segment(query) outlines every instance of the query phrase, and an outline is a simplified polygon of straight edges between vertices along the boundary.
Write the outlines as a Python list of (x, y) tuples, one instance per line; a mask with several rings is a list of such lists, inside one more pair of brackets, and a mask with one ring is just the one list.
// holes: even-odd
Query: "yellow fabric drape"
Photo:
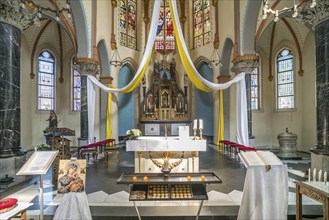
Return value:
[[(107, 102), (108, 103), (107, 106), (106, 123), (106, 139), (111, 139), (113, 138), (112, 133), (112, 124), (111, 111), (112, 97), (112, 93), (108, 93)], [(110, 84), (108, 84), (109, 89), (110, 88), (114, 88), (114, 86)]]
[(220, 145), (219, 141), (224, 140), (224, 117), (223, 100), (223, 92), (221, 89), (219, 92), (219, 108), (218, 131), (218, 136), (217, 143), (215, 144)]
[(200, 90), (207, 92), (211, 92), (214, 90), (212, 90), (206, 86), (204, 84), (195, 74), (191, 65), (187, 58), (183, 48), (182, 43), (179, 36), (176, 22), (175, 18), (173, 14), (173, 8), (171, 0), (169, 0), (169, 4), (171, 13), (171, 17), (173, 22), (174, 28), (174, 34), (176, 41), (178, 49), (179, 54), (182, 61), (183, 67), (192, 83)]
[(144, 67), (143, 68), (141, 72), (131, 85), (125, 89), (120, 91), (122, 93), (128, 93), (134, 90), (140, 83), (148, 67), (148, 65), (150, 61), (152, 53), (152, 50), (150, 54), (148, 57)]

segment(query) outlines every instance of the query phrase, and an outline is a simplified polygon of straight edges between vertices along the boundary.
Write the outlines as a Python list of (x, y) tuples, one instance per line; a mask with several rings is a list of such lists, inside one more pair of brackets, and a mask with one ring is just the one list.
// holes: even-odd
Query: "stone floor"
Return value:
[[(134, 172), (134, 154), (121, 149), (121, 156), (119, 164), (115, 162), (115, 157), (113, 154), (107, 166), (102, 158), (95, 166), (90, 159), (88, 162), (86, 188), (86, 192), (93, 219), (136, 219), (136, 212), (132, 203), (128, 201), (128, 186), (124, 185), (117, 185), (116, 181), (123, 172)], [(200, 171), (210, 172), (214, 172), (222, 179), (223, 183), (219, 184), (208, 185), (207, 188), (209, 200), (205, 201), (201, 212), (200, 219), (236, 219), (242, 197), (246, 169), (240, 160), (218, 151), (216, 147), (212, 146), (208, 146), (207, 151), (200, 153)], [(194, 219), (198, 210), (199, 202), (195, 201), (178, 201), (170, 202), (148, 201), (137, 203), (142, 219), (154, 219), (154, 215), (159, 219)], [(35, 177), (31, 180), (13, 187), (6, 191), (1, 193), (0, 198), (9, 197), (14, 197), (23, 202), (30, 202), (34, 204), (27, 210), (28, 219), (37, 219), (40, 211), (39, 195), (39, 177)], [(304, 153), (301, 160), (288, 160), (282, 161), (288, 166), (289, 174), (289, 198), (288, 219), (295, 219), (295, 187), (293, 181), (298, 180), (305, 180), (304, 176), (310, 165), (310, 155)], [(44, 209), (45, 219), (52, 219), (57, 207), (61, 200), (63, 195), (57, 194), (51, 183), (51, 171), (45, 175), (44, 182)], [(303, 197), (303, 213), (306, 218), (317, 218), (322, 216), (322, 206), (318, 203), (312, 200)]]

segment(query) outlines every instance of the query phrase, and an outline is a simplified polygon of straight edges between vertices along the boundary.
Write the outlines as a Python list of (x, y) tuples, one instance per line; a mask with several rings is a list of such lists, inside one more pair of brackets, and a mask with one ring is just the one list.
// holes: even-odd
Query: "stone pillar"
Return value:
[(81, 76), (81, 94), (80, 92), (81, 97), (80, 118), (80, 135), (79, 140), (83, 141), (83, 145), (88, 139), (88, 118), (87, 97), (87, 75), (97, 76), (95, 75), (99, 73), (99, 65), (97, 61), (89, 58), (77, 58), (77, 60), (74, 68), (76, 68), (79, 72)]
[(23, 28), (27, 27), (29, 21), (26, 18), (26, 14), (21, 9), (19, 1), (13, 1), (8, 0), (4, 1), (1, 1), (0, 6), (0, 137), (0, 158), (7, 158), (22, 154), (20, 151), (20, 137), (21, 133), (20, 122), (20, 79), (21, 45), (21, 33)]
[(251, 73), (254, 69), (254, 68), (258, 67), (258, 57), (255, 55), (246, 55), (242, 56), (237, 57), (232, 61), (234, 65), (231, 70), (233, 73), (238, 74), (242, 72), (246, 73), (245, 77), (246, 87), (247, 102), (248, 120), (248, 132), (250, 141), (250, 146), (253, 146), (253, 139), (255, 138), (252, 133), (252, 121), (251, 100)]
[(311, 149), (312, 168), (322, 169), (329, 171), (329, 97), (329, 64), (328, 60), (329, 42), (329, 2), (326, 0), (317, 0), (317, 4), (313, 9), (309, 7), (309, 4), (305, 4), (305, 6), (301, 12), (301, 17), (303, 22), (307, 22), (313, 25), (313, 29), (315, 30), (315, 41), (316, 49), (315, 47), (316, 61), (316, 89), (317, 99), (316, 97), (317, 105), (317, 145)]

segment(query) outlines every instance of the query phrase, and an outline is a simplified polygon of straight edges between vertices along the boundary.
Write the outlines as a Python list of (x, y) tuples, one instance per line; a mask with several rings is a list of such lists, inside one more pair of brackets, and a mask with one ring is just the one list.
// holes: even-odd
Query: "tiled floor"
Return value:
[[(113, 154), (107, 167), (103, 160), (100, 160), (96, 166), (90, 160), (87, 170), (87, 183), (86, 192), (90, 208), (94, 219), (136, 219), (136, 213), (133, 206), (133, 203), (128, 201), (128, 186), (124, 185), (117, 185), (116, 181), (123, 172), (134, 172), (134, 166), (133, 164), (134, 156), (133, 152), (127, 152), (122, 148), (120, 163), (116, 163)], [(246, 173), (246, 169), (238, 158), (232, 158), (208, 146), (207, 152), (200, 152), (200, 171), (214, 172), (222, 179), (223, 183), (211, 185), (207, 186), (209, 200), (204, 202), (204, 206), (201, 212), (201, 219), (235, 219), (242, 199), (242, 192)], [(175, 201), (171, 202), (151, 201), (145, 202), (137, 202), (143, 219), (152, 219), (152, 216), (159, 216), (165, 219), (175, 216), (171, 219), (177, 219), (179, 215), (184, 219), (194, 218), (199, 205), (199, 201)], [(28, 210), (28, 219), (37, 219), (39, 212), (39, 179), (36, 177), (30, 181), (15, 187), (1, 194), (1, 198), (8, 197), (14, 197), (23, 202), (31, 202), (34, 204)], [(289, 175), (289, 214), (292, 219), (295, 213), (295, 191), (294, 180), (305, 180), (304, 173), (310, 166), (310, 160), (309, 155), (303, 154), (303, 160), (293, 161), (283, 161), (288, 165)], [(50, 172), (45, 176), (44, 185), (44, 209), (45, 217), (51, 219), (63, 196), (56, 193), (51, 184), (51, 174)], [(306, 215), (317, 216), (322, 214), (322, 206), (312, 200), (303, 197), (303, 203), (305, 206), (303, 211)]]

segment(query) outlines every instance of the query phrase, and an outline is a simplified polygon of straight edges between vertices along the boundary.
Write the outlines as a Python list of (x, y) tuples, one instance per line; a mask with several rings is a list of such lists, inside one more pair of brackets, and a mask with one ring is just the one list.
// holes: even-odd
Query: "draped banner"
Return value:
[[(247, 107), (245, 85), (245, 73), (238, 74), (235, 78), (228, 82), (223, 84), (219, 84), (211, 82), (203, 78), (199, 72), (196, 69), (188, 52), (182, 32), (178, 16), (176, 0), (169, 0), (169, 4), (174, 27), (174, 33), (178, 48), (179, 53), (185, 70), (192, 83), (199, 89), (207, 92), (211, 92), (217, 90), (222, 90), (230, 87), (233, 83), (237, 83), (237, 106), (236, 110), (237, 116), (237, 127), (238, 143), (249, 146), (247, 115)], [(159, 18), (160, 6), (161, 1), (154, 1), (153, 13), (148, 40), (141, 63), (133, 79), (129, 84), (122, 88), (109, 88), (99, 82), (95, 77), (88, 75), (88, 81), (87, 86), (88, 94), (88, 116), (89, 124), (88, 122), (89, 140), (92, 143), (94, 135), (93, 131), (94, 127), (95, 90), (94, 86), (97, 86), (104, 91), (109, 93), (120, 92), (125, 93), (130, 92), (138, 86), (145, 73), (152, 55), (152, 49), (155, 41), (158, 19)], [(89, 92), (89, 90), (94, 90), (93, 92)], [(224, 125), (222, 119), (222, 124)]]

